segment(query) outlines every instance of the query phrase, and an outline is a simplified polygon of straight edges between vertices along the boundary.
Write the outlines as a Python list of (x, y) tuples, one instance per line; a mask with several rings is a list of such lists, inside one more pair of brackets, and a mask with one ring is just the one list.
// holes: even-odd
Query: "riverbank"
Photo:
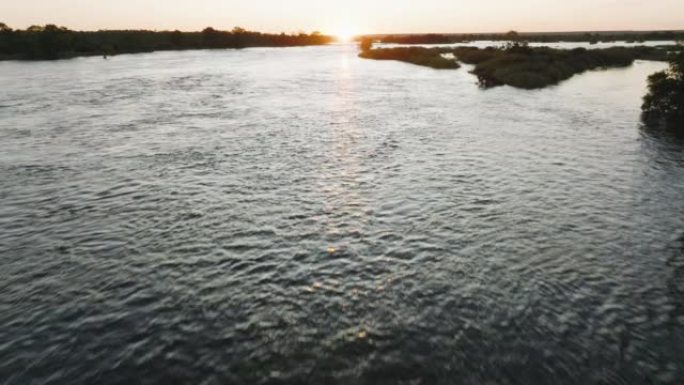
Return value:
[(48, 60), (65, 59), (82, 56), (110, 55), (175, 50), (220, 49), (259, 47), (280, 47), (325, 45), (333, 42), (335, 38), (315, 32), (310, 34), (268, 34), (236, 28), (230, 31), (221, 31), (209, 27), (199, 32), (131, 30), (111, 31), (106, 30), (96, 31), (74, 31), (54, 25), (33, 26), (25, 30), (14, 30), (3, 24), (0, 27), (0, 60)]

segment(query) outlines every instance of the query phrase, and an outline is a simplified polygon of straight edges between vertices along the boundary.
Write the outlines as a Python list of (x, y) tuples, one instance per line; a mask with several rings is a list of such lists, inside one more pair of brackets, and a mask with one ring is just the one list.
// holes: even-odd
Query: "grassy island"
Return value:
[(230, 31), (221, 31), (209, 27), (200, 32), (162, 31), (133, 30), (111, 31), (106, 30), (94, 31), (74, 31), (54, 25), (32, 26), (25, 30), (15, 30), (0, 22), (0, 60), (53, 60), (81, 56), (108, 55), (149, 52), (163, 50), (218, 49), (256, 47), (278, 47), (322, 45), (332, 42), (333, 38), (319, 33), (305, 34), (266, 34), (247, 30), (237, 27)]
[(377, 60), (394, 60), (437, 69), (457, 69), (462, 66), (453, 58), (448, 57), (449, 52), (443, 49), (437, 48), (409, 47), (399, 47), (395, 48), (377, 49), (362, 50), (359, 56), (363, 58)]
[[(437, 47), (433, 48), (417, 47), (405, 47), (373, 49), (366, 45), (360, 54), (362, 58), (378, 60), (396, 60), (418, 65), (441, 69), (446, 68), (452, 69), (459, 68), (458, 62), (474, 65), (473, 74), (477, 76), (480, 85), (485, 88), (504, 85), (525, 89), (536, 89), (556, 84), (575, 75), (591, 69), (624, 67), (632, 64), (636, 59), (668, 61), (669, 50), (675, 47), (618, 47), (590, 50), (582, 48), (567, 50), (544, 47), (533, 48), (526, 45), (515, 43), (499, 48), (491, 47), (483, 49), (472, 47)], [(453, 55), (456, 59), (450, 59), (445, 55)]]

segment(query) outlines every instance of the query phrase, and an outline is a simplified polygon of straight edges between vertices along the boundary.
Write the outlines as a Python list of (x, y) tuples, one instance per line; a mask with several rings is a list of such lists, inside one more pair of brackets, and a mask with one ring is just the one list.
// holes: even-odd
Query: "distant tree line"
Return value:
[[(520, 38), (530, 42), (588, 42), (592, 43), (622, 41), (632, 42), (684, 40), (684, 31), (655, 31), (653, 32), (609, 32), (593, 33), (589, 32), (575, 33), (516, 33)], [(412, 34), (406, 35), (400, 34), (368, 36), (381, 43), (412, 44), (445, 44), (460, 43), (479, 40), (508, 41), (512, 32), (504, 33), (458, 34)]]
[(309, 34), (268, 34), (250, 31), (237, 27), (230, 31), (222, 31), (209, 27), (200, 32), (126, 30), (74, 31), (52, 24), (41, 26), (32, 26), (24, 30), (13, 30), (4, 23), (0, 23), (0, 60), (16, 59), (21, 60), (48, 60), (82, 56), (148, 52), (162, 50), (215, 49), (257, 47), (277, 47), (323, 45), (332, 42), (333, 38), (316, 32)]

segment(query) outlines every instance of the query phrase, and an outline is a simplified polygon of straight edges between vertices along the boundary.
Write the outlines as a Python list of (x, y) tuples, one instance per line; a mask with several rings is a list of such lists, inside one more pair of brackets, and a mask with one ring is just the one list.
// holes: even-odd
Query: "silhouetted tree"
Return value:
[(648, 86), (649, 92), (644, 98), (644, 102), (642, 108), (644, 120), (648, 123), (663, 123), (669, 127), (675, 127), (684, 133), (684, 51), (672, 56), (667, 70), (655, 73), (648, 78)]
[(69, 30), (65, 27), (58, 27), (57, 25), (53, 24), (48, 24), (44, 26), (42, 32), (55, 33), (63, 32), (67, 32)]
[(526, 53), (530, 52), (527, 41), (523, 39), (517, 31), (509, 31), (505, 36), (508, 41), (505, 45), (505, 49), (512, 52)]
[(173, 46), (177, 47), (181, 47), (183, 44), (183, 33), (178, 30), (174, 30), (170, 35), (170, 41)]
[(14, 53), (16, 44), (15, 40), (15, 35), (12, 30), (12, 29), (8, 27), (5, 23), (0, 23), (0, 57), (4, 53), (10, 55)]
[(247, 41), (249, 40), (249, 36), (250, 32), (243, 28), (236, 25), (231, 32), (231, 40), (234, 47), (240, 48), (248, 46)]
[(508, 40), (512, 42), (516, 42), (520, 40), (520, 34), (516, 31), (512, 30), (508, 32), (505, 35)]
[(211, 27), (206, 27), (202, 32), (202, 36), (203, 42), (207, 47), (212, 48), (218, 48), (220, 36), (220, 32)]
[(49, 24), (41, 28), (43, 29), (39, 33), (37, 52), (33, 53), (38, 57), (50, 59), (56, 59), (66, 52), (70, 49), (68, 34), (68, 29), (64, 27), (59, 27), (53, 24)]

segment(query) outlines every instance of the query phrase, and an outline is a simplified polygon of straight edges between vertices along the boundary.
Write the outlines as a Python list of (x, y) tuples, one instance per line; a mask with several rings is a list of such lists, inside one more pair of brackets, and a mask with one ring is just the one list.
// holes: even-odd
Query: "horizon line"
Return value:
[[(600, 33), (664, 33), (669, 32), (680, 33), (684, 33), (684, 27), (680, 29), (650, 29), (588, 30), (527, 30), (510, 29), (497, 31), (475, 32), (439, 32), (435, 31), (429, 32), (382, 32), (362, 33), (354, 34), (355, 37), (368, 36), (401, 35), (429, 35), (433, 34), (446, 35), (481, 35), (504, 34), (511, 31), (515, 31), (520, 34), (565, 34)], [(56, 23), (36, 24), (32, 24), (26, 27), (17, 29), (12, 27), (9, 23), (3, 23), (16, 31), (20, 31), (25, 30), (33, 26), (38, 26), (55, 25), (59, 27), (63, 27), (75, 32), (125, 31), (173, 32), (178, 31), (186, 33), (199, 32), (207, 28), (213, 28), (219, 31), (230, 31), (236, 28), (242, 28), (250, 32), (258, 32), (268, 34), (310, 34), (318, 32), (324, 35), (336, 35), (332, 32), (327, 32), (315, 29), (308, 31), (304, 30), (271, 32), (243, 27), (238, 25), (226, 29), (209, 25), (200, 29), (191, 30), (187, 29), (150, 29), (137, 27), (131, 28), (110, 28), (88, 29), (73, 29), (66, 25)]]

